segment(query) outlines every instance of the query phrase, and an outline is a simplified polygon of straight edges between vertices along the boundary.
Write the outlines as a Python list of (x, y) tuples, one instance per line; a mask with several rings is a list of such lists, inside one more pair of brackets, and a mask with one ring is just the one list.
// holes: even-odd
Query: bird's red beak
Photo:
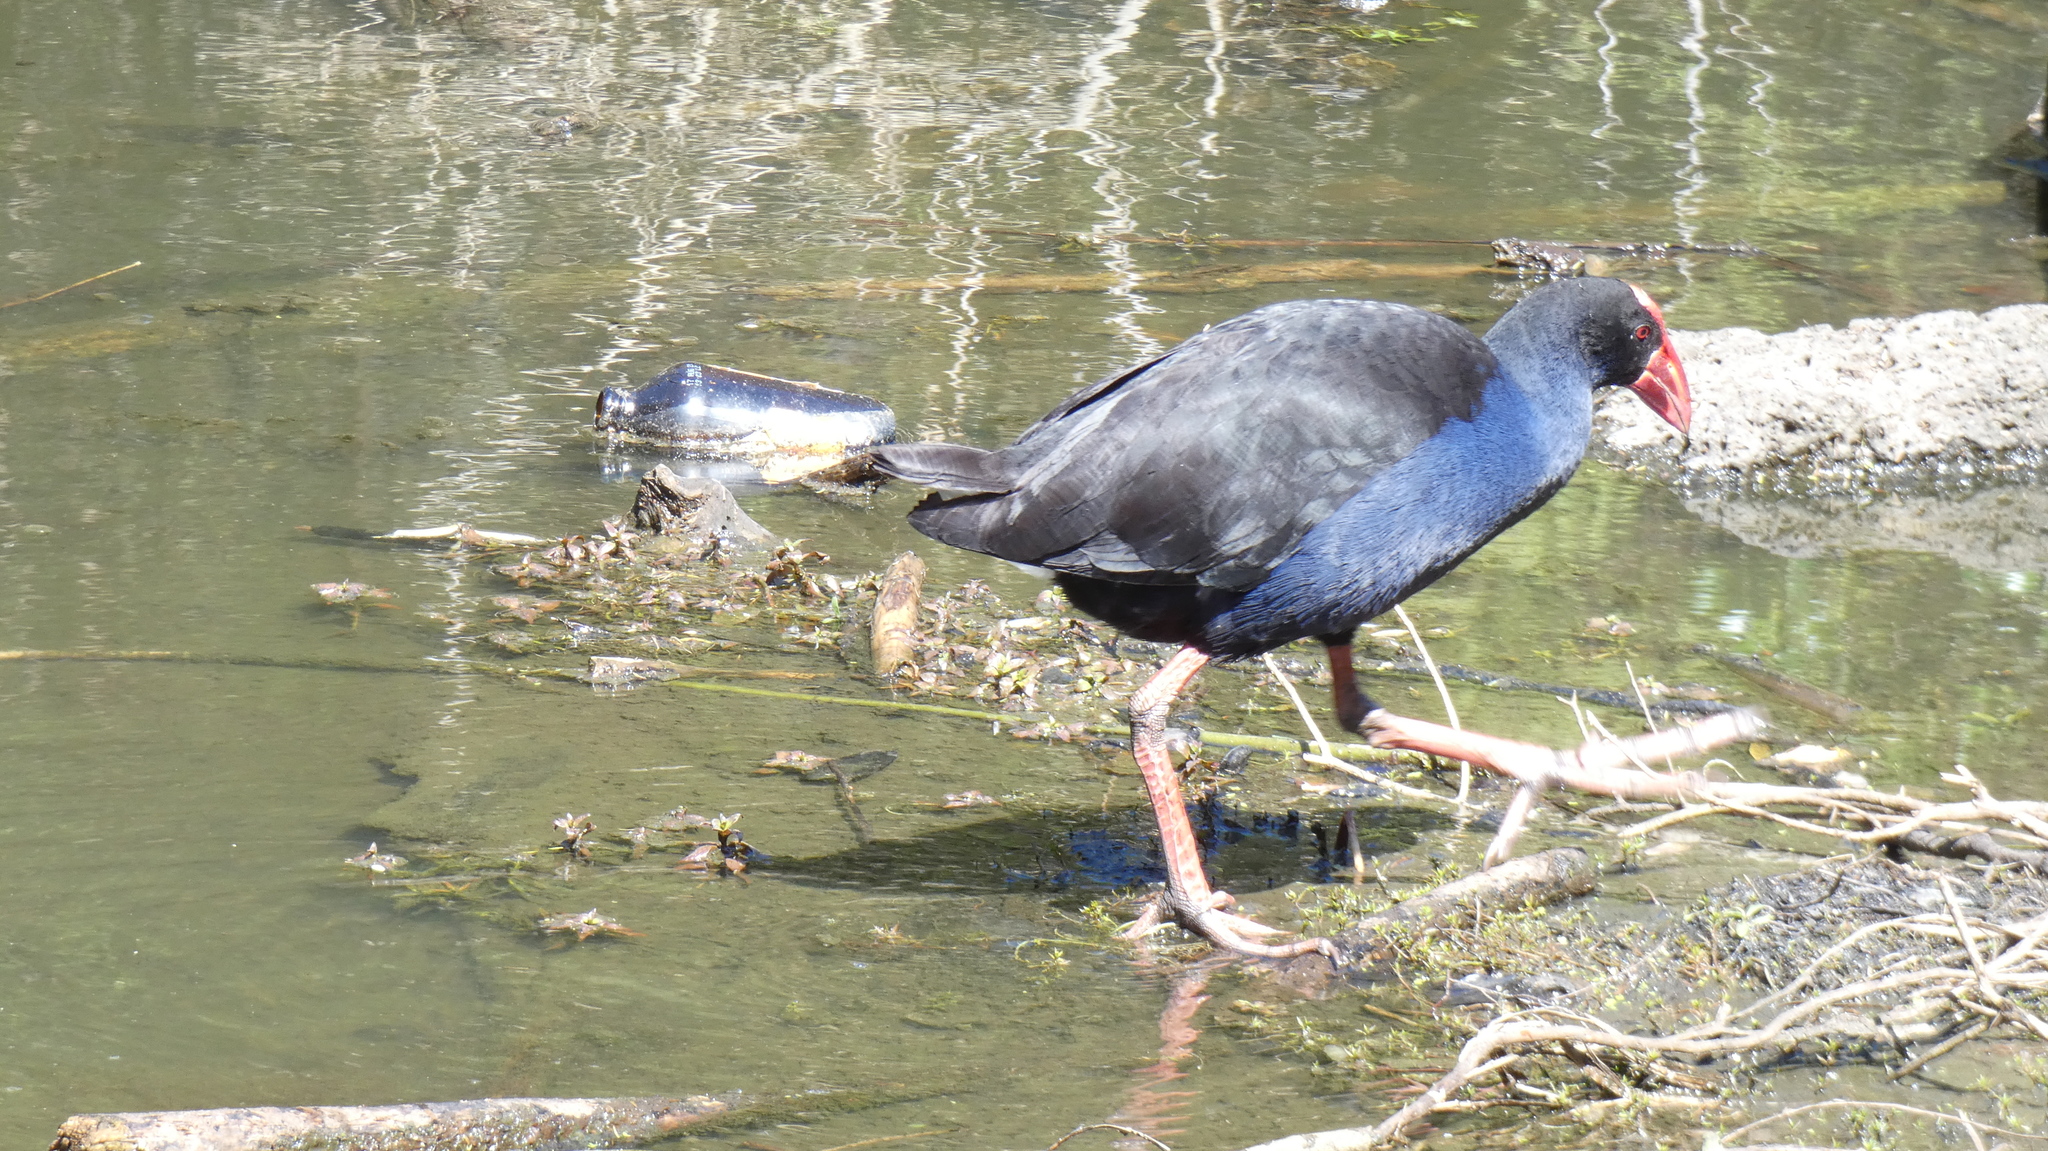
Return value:
[(1688, 434), (1692, 410), (1688, 381), (1659, 307), (1651, 297), (1639, 287), (1630, 285), (1638, 300), (1656, 320), (1663, 337), (1658, 351), (1653, 355), (1641, 377), (1629, 387), (1653, 412), (1683, 433)]

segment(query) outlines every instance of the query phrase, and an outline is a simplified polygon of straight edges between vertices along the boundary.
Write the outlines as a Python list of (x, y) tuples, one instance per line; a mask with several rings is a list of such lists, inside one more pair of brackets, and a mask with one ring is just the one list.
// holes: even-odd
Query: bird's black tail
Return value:
[(878, 469), (898, 479), (956, 492), (975, 493), (998, 493), (1011, 490), (1012, 483), (1003, 467), (1000, 453), (972, 447), (940, 443), (881, 444), (869, 450)]

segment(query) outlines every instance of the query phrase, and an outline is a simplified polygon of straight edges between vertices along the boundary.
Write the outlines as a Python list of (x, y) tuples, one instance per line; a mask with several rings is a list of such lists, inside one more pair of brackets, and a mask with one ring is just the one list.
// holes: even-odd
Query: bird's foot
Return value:
[(1327, 938), (1315, 937), (1274, 944), (1256, 942), (1247, 936), (1269, 937), (1288, 933), (1241, 916), (1211, 909), (1194, 916), (1180, 919), (1181, 925), (1221, 949), (1263, 958), (1278, 959), (1291, 958), (1313, 952), (1323, 954), (1334, 962), (1341, 962), (1341, 953), (1335, 944)]
[(1171, 921), (1222, 950), (1264, 958), (1290, 958), (1313, 952), (1323, 954), (1335, 962), (1342, 962), (1341, 952), (1328, 938), (1315, 937), (1277, 944), (1261, 943), (1254, 939), (1286, 935), (1285, 931), (1221, 909), (1237, 902), (1228, 892), (1215, 891), (1198, 900), (1167, 890), (1161, 891), (1130, 926), (1118, 934), (1123, 939), (1136, 942)]
[(1412, 744), (1427, 741), (1439, 735), (1444, 729), (1438, 725), (1395, 714), (1382, 708), (1375, 708), (1352, 729), (1365, 736), (1371, 746), (1382, 748), (1405, 748)]

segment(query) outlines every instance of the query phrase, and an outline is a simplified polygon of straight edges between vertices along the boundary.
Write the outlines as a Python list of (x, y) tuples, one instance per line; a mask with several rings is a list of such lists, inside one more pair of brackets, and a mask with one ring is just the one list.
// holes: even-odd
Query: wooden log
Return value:
[(907, 551), (895, 558), (880, 581), (871, 626), (871, 649), (874, 674), (886, 678), (893, 677), (899, 667), (914, 660), (915, 645), (918, 637), (917, 624), (926, 565), (914, 552)]
[(1343, 974), (1354, 972), (1383, 955), (1386, 929), (1432, 923), (1463, 924), (1479, 914), (1551, 904), (1592, 891), (1598, 874), (1588, 853), (1573, 847), (1559, 847), (1516, 859), (1434, 889), (1359, 920), (1330, 937), (1347, 959), (1342, 973), (1324, 955), (1313, 953), (1265, 965), (1274, 980), (1309, 995), (1329, 989)]
[(62, 1124), (50, 1151), (267, 1151), (289, 1147), (317, 1146), (332, 1151), (425, 1151), (477, 1147), (511, 1149), (570, 1144), (580, 1146), (635, 1145), (732, 1113), (744, 1100), (738, 1092), (717, 1096), (588, 1098), (580, 1099), (504, 1098), (401, 1105), (306, 1107), (266, 1107), (73, 1115)]
[(1593, 891), (1598, 875), (1589, 854), (1577, 847), (1558, 847), (1539, 852), (1443, 885), (1431, 891), (1396, 904), (1340, 931), (1334, 939), (1348, 948), (1376, 947), (1386, 926), (1419, 923), (1463, 923), (1484, 912), (1516, 909), (1553, 903)]

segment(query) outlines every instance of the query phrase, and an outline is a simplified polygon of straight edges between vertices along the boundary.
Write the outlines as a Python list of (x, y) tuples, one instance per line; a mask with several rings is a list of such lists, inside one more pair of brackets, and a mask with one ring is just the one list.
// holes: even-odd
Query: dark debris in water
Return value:
[(1941, 885), (1946, 883), (1957, 905), (1972, 918), (1998, 923), (2017, 923), (2048, 912), (2048, 879), (2020, 870), (1923, 869), (1876, 857), (1773, 876), (1738, 879), (1711, 897), (1693, 917), (1720, 958), (1734, 972), (1767, 988), (1782, 988), (1832, 949), (1841, 948), (1809, 977), (1813, 985), (1824, 990), (1867, 979), (1912, 957), (1930, 961), (1955, 958), (1953, 938), (1895, 931), (1856, 933), (1871, 926), (1949, 914)]
[[(702, 816), (680, 806), (614, 832), (599, 832), (590, 814), (566, 813), (552, 821), (553, 844), (488, 851), (454, 844), (423, 844), (410, 848), (411, 858), (381, 851), (376, 843), (343, 863), (372, 873), (371, 885), (392, 890), (401, 909), (466, 912), (517, 930), (534, 924), (531, 902), (560, 896), (565, 889), (618, 875), (674, 872), (701, 879), (744, 875), (750, 867), (769, 862), (771, 856), (750, 844), (739, 827), (741, 813)], [(637, 935), (608, 921), (598, 922), (576, 915), (547, 915), (538, 921), (542, 933), (577, 932), (579, 941), (596, 934)], [(655, 866), (643, 862), (656, 853), (682, 856), (678, 863)]]

